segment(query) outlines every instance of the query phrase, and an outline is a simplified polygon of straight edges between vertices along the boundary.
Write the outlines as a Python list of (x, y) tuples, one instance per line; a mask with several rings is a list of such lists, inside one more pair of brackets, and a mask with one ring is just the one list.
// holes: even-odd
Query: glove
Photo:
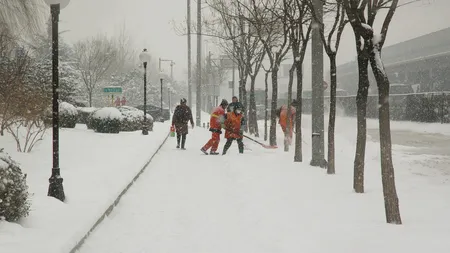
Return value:
[(245, 131), (241, 130), (239, 131), (239, 135), (241, 135), (242, 136), (244, 132)]
[(191, 125), (193, 130), (195, 125), (193, 124), (192, 124)]

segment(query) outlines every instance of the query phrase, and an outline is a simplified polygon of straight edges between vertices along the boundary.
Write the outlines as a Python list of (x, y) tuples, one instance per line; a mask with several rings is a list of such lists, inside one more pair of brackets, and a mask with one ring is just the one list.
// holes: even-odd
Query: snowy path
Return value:
[[(208, 131), (201, 129), (197, 129), (188, 135), (186, 151), (176, 150), (173, 139), (165, 145), (150, 167), (125, 197), (117, 208), (100, 229), (93, 234), (80, 252), (179, 252), (181, 248), (185, 252), (217, 252), (221, 248), (226, 252), (239, 252), (254, 233), (255, 225), (258, 225), (258, 219), (254, 212), (263, 207), (255, 206), (249, 209), (253, 202), (259, 200), (252, 195), (259, 193), (254, 191), (248, 192), (248, 181), (260, 176), (250, 173), (244, 176), (237, 172), (248, 167), (250, 163), (244, 161), (244, 157), (237, 154), (237, 146), (232, 146), (227, 156), (205, 156), (198, 149), (207, 141)], [(256, 160), (266, 150), (259, 150), (258, 157), (250, 153), (245, 154), (245, 158)], [(269, 187), (268, 178), (261, 178), (260, 186)]]
[[(243, 155), (238, 155), (235, 143), (227, 156), (205, 156), (198, 150), (210, 136), (206, 130), (197, 128), (188, 135), (187, 151), (175, 150), (175, 138), (169, 141), (148, 169), (124, 197), (108, 219), (96, 230), (81, 249), (79, 253), (148, 253), (152, 252), (185, 253), (253, 252), (257, 253), (304, 252), (342, 253), (363, 251), (367, 253), (392, 252), (447, 252), (450, 245), (448, 228), (450, 221), (446, 212), (450, 207), (447, 200), (450, 190), (447, 185), (430, 184), (420, 176), (415, 176), (405, 170), (398, 173), (399, 189), (405, 225), (400, 227), (385, 224), (382, 194), (376, 163), (369, 162), (367, 177), (367, 193), (362, 196), (351, 192), (351, 166), (340, 166), (341, 171), (335, 176), (327, 176), (322, 169), (308, 167), (306, 163), (292, 163), (292, 154), (283, 153), (281, 149), (275, 150), (265, 150), (246, 141), (252, 150)], [(429, 208), (417, 209), (417, 203)], [(338, 164), (348, 164), (347, 158)], [(433, 215), (429, 215), (427, 210), (433, 210)]]

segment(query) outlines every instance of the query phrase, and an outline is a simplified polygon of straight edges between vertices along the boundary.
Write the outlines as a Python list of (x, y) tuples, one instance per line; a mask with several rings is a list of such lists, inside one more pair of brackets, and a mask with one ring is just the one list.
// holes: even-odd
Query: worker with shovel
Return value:
[(233, 141), (236, 140), (238, 144), (239, 153), (243, 155), (244, 149), (244, 145), (242, 141), (243, 139), (243, 131), (245, 127), (245, 121), (242, 112), (242, 107), (238, 102), (234, 107), (232, 112), (228, 112), (225, 116), (225, 120), (222, 127), (226, 130), (225, 133), (225, 137), (227, 141), (224, 146), (223, 150), (222, 155), (225, 155), (230, 147)]
[[(287, 138), (287, 141), (289, 145), (291, 145), (293, 136), (293, 131), (295, 119), (296, 110), (295, 108), (297, 105), (297, 101), (293, 100), (291, 104), (291, 106), (289, 111), (288, 113), (287, 105), (284, 105), (278, 109), (279, 123), (281, 127), (283, 132)], [(288, 129), (288, 123), (289, 125), (289, 133), (287, 133)], [(289, 121), (288, 119), (289, 116)]]
[(224, 121), (225, 115), (225, 109), (226, 109), (228, 105), (228, 101), (224, 99), (223, 99), (220, 105), (212, 111), (210, 119), (210, 127), (209, 131), (213, 132), (212, 133), (212, 136), (210, 140), (201, 148), (201, 150), (204, 154), (208, 155), (207, 151), (210, 147), (211, 148), (210, 155), (218, 155), (217, 151), (220, 140), (220, 136), (222, 132), (221, 130), (221, 126)]

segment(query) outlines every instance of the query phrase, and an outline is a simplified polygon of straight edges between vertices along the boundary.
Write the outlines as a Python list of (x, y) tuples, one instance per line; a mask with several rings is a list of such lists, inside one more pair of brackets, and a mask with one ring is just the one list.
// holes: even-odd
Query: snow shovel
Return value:
[(242, 135), (246, 138), (262, 146), (263, 148), (268, 149), (277, 149), (277, 146), (273, 146), (264, 144), (252, 138), (245, 135)]
[[(264, 144), (252, 138), (245, 135), (242, 136), (262, 146), (263, 148), (268, 149), (277, 149), (277, 146), (272, 146)], [(229, 129), (224, 128), (226, 129), (224, 130), (227, 130), (236, 134), (240, 134)]]

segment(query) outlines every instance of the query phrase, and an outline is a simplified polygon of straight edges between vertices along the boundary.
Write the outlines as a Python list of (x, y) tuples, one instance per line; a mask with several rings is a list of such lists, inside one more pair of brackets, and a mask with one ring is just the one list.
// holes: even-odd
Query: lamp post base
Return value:
[(59, 175), (54, 175), (54, 173), (52, 173), (52, 175), (49, 179), (49, 185), (48, 192), (48, 196), (56, 198), (63, 202), (64, 202), (65, 198), (65, 196), (63, 186), (63, 178)]
[(148, 135), (149, 133), (148, 127), (146, 126), (144, 126), (142, 130), (142, 134), (144, 135)]

